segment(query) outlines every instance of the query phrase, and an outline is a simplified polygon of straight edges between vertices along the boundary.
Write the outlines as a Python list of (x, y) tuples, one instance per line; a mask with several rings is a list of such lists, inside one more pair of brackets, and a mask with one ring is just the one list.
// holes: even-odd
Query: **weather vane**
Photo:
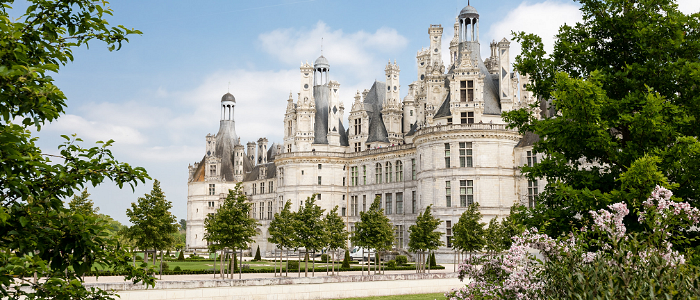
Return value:
[(323, 38), (322, 36), (321, 47), (321, 55), (323, 55)]

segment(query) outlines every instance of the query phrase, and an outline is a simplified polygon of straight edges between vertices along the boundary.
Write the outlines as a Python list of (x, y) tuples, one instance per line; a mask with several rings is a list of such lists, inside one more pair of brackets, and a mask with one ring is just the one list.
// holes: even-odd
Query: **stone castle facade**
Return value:
[[(262, 251), (273, 251), (274, 245), (268, 243), (267, 227), (274, 214), (280, 211), (288, 199), (296, 210), (307, 197), (317, 193), (317, 204), (327, 211), (337, 206), (349, 229), (359, 220), (359, 212), (367, 210), (376, 196), (381, 197), (382, 207), (395, 226), (395, 249), (407, 249), (409, 228), (428, 205), (433, 205), (433, 214), (444, 221), (440, 226), (447, 244), (453, 226), (470, 203), (478, 202), (485, 221), (506, 216), (514, 203), (530, 204), (544, 182), (530, 181), (520, 175), (519, 166), (537, 162), (530, 145), (538, 139), (507, 128), (501, 116), (502, 112), (529, 106), (537, 100), (525, 88), (528, 78), (511, 73), (509, 59), (510, 42), (505, 39), (490, 44), (490, 57), (481, 59), (479, 36), (479, 13), (468, 5), (459, 14), (454, 25), (455, 34), (449, 42), (450, 61), (443, 62), (441, 50), (443, 29), (439, 24), (428, 27), (430, 47), (417, 52), (418, 78), (408, 85), (408, 96), (400, 98), (400, 69), (396, 62), (385, 65), (386, 81), (375, 81), (370, 88), (356, 93), (348, 118), (348, 130), (343, 125), (345, 107), (339, 97), (340, 82), (329, 80), (330, 62), (322, 55), (312, 65), (305, 63), (300, 66), (300, 85), (296, 100), (290, 93), (283, 123), (284, 139), (282, 143), (270, 143), (264, 138), (242, 145), (235, 131), (234, 110), (236, 99), (228, 92), (221, 100), (221, 120), (218, 134), (206, 136), (206, 153), (201, 161), (189, 166), (187, 233), (187, 249), (205, 249), (204, 218), (214, 212), (230, 190), (240, 181), (253, 207), (253, 215), (261, 224), (256, 241)], [(439, 250), (446, 258), (451, 249), (447, 245)]]

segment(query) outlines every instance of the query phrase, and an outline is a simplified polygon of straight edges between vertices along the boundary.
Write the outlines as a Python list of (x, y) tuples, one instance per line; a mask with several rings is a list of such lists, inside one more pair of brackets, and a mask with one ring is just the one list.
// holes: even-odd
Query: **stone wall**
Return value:
[(180, 299), (203, 300), (244, 299), (255, 300), (259, 299), (272, 300), (295, 299), (333, 299), (355, 297), (432, 293), (442, 293), (464, 285), (457, 277), (457, 273), (437, 273), (433, 274), (393, 274), (369, 276), (334, 276), (291, 278), (270, 278), (233, 280), (158, 281), (155, 288), (147, 288), (142, 285), (135, 285), (128, 283), (104, 283), (86, 284), (91, 286), (103, 288), (117, 290), (122, 300), (150, 299)]

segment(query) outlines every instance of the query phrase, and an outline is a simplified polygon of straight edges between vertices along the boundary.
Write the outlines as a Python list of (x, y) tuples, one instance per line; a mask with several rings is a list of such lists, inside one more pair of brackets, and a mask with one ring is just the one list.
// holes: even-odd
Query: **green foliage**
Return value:
[(397, 264), (395, 260), (389, 260), (387, 263), (387, 267), (390, 268), (395, 268)]
[(185, 260), (184, 256), (184, 252), (182, 251), (180, 251), (178, 256), (177, 259), (179, 261), (183, 261)]
[(254, 261), (261, 261), (260, 249), (258, 245), (257, 248), (256, 253), (253, 260)]
[(325, 216), (324, 220), (324, 224), (325, 230), (327, 237), (327, 245), (329, 250), (334, 250), (346, 247), (346, 242), (349, 234), (346, 228), (345, 222), (342, 219), (338, 214), (338, 206), (336, 206)]
[(179, 223), (180, 227), (180, 229), (178, 230), (185, 231), (186, 231), (187, 227), (186, 226), (186, 220), (184, 219), (180, 219)]
[(325, 210), (321, 209), (315, 202), (316, 193), (305, 200), (304, 204), (295, 215), (295, 231), (296, 245), (303, 247), (308, 251), (315, 251), (320, 249), (327, 244), (327, 236), (324, 232), (325, 226), (322, 216)]
[(287, 269), (285, 270), (295, 270), (299, 269), (299, 262), (297, 261), (287, 261)]
[(443, 222), (440, 220), (432, 216), (431, 211), (432, 205), (429, 205), (424, 212), (420, 213), (416, 220), (416, 224), (409, 227), (409, 251), (413, 252), (435, 250), (445, 244), (441, 241), (441, 237), (444, 233), (437, 231), (438, 226)]
[(276, 244), (279, 249), (288, 248), (293, 248), (296, 244), (296, 240), (294, 239), (296, 226), (295, 225), (296, 219), (293, 212), (291, 212), (291, 202), (289, 199), (285, 204), (282, 210), (278, 213), (276, 213), (268, 228), (269, 237), (268, 242)]
[(248, 244), (253, 242), (253, 238), (256, 234), (255, 228), (259, 225), (254, 218), (250, 217), (251, 203), (248, 203), (246, 195), (241, 192), (241, 183), (238, 183), (233, 190), (230, 190), (222, 205), (218, 208), (217, 213), (207, 216), (204, 223), (205, 231), (204, 238), (212, 243), (208, 247), (212, 251), (226, 247), (232, 249), (242, 249), (246, 248)]
[(437, 266), (434, 252), (431, 252), (426, 260), (426, 265), (429, 265), (431, 268)]
[(160, 181), (154, 180), (152, 191), (150, 193), (138, 198), (136, 203), (132, 203), (130, 208), (126, 213), (133, 225), (126, 230), (126, 236), (132, 240), (139, 249), (164, 249), (173, 245), (175, 241), (173, 233), (177, 232), (178, 227), (175, 216), (168, 211), (172, 208), (172, 203), (166, 199), (164, 194), (160, 187)]
[(397, 255), (395, 259), (396, 263), (400, 266), (405, 265), (408, 263), (408, 260), (406, 256), (402, 255)]
[(453, 227), (453, 241), (452, 239), (453, 248), (462, 251), (471, 252), (480, 251), (486, 243), (484, 236), (485, 236), (484, 223), (480, 222), (482, 217), (479, 208), (479, 203), (473, 203), (464, 211), (457, 223)]
[(345, 252), (344, 259), (343, 259), (341, 267), (344, 268), (350, 268), (350, 262), (351, 258), (350, 257), (349, 252), (347, 249)]
[(329, 256), (325, 253), (320, 256), (320, 261), (326, 263), (330, 262), (329, 261)]
[[(700, 142), (696, 139), (700, 121), (700, 55), (700, 15), (683, 15), (674, 0), (644, 1), (600, 0), (580, 0), (583, 23), (560, 27), (553, 53), (545, 53), (540, 37), (522, 32), (515, 34), (515, 40), (522, 44), (522, 54), (516, 57), (515, 68), (522, 74), (529, 74), (532, 83), (527, 86), (538, 97), (551, 100), (556, 117), (539, 119), (526, 108), (504, 113), (503, 118), (522, 133), (531, 132), (541, 137), (534, 147), (535, 152), (543, 154), (541, 161), (531, 167), (526, 166), (521, 169), (530, 179), (547, 178), (550, 184), (539, 198), (540, 206), (524, 212), (527, 225), (534, 225), (553, 237), (580, 227), (591, 217), (583, 212), (600, 209), (613, 202), (626, 202), (633, 212), (628, 221), (635, 219), (636, 210), (657, 183), (674, 191), (674, 195), (689, 200), (693, 206), (698, 207), (700, 198)], [(573, 218), (581, 212), (582, 219)], [(636, 232), (640, 228), (628, 228)]]
[(69, 209), (74, 213), (80, 214), (84, 216), (91, 215), (95, 215), (100, 209), (94, 207), (94, 202), (89, 199), (90, 194), (86, 191), (88, 190), (84, 188), (80, 195), (75, 195), (69, 203)]
[[(63, 200), (73, 197), (76, 191), (111, 180), (121, 188), (125, 185), (132, 187), (148, 178), (146, 171), (115, 160), (109, 148), (114, 141), (99, 142), (96, 147), (82, 148), (80, 138), (63, 135), (65, 142), (58, 146), (59, 154), (53, 155), (45, 154), (35, 143), (37, 138), (32, 136), (32, 131), (40, 131), (45, 123), (57, 120), (66, 110), (66, 96), (54, 83), (50, 74), (59, 72), (61, 67), (73, 60), (73, 50), (92, 41), (104, 41), (110, 50), (119, 49), (129, 34), (140, 34), (139, 31), (119, 26), (113, 27), (104, 19), (113, 13), (106, 1), (69, 0), (63, 1), (30, 0), (19, 4), (21, 9), (12, 8), (14, 2), (3, 1), (0, 16), (0, 184), (3, 193), (0, 199), (0, 284), (0, 294), (5, 298), (49, 299), (56, 298), (89, 299), (111, 299), (114, 293), (97, 288), (87, 289), (80, 280), (96, 264), (128, 274), (127, 279), (152, 285), (155, 279), (141, 269), (132, 267), (128, 254), (113, 237), (105, 233), (108, 228), (97, 216), (74, 213), (66, 208)], [(35, 274), (42, 279), (37, 282), (30, 280)]]
[(380, 198), (378, 195), (366, 212), (360, 212), (360, 221), (355, 224), (355, 235), (351, 237), (354, 245), (369, 249), (375, 249), (378, 251), (390, 250), (394, 239), (394, 232), (392, 224), (381, 208)]
[(172, 270), (177, 272), (178, 271), (182, 271), (182, 270), (180, 266), (177, 266)]

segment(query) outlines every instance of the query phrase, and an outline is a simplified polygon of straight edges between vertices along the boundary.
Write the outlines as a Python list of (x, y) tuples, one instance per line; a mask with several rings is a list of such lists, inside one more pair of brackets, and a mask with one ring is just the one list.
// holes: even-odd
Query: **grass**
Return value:
[(444, 293), (432, 293), (430, 294), (426, 294), (404, 295), (382, 296), (376, 296), (360, 298), (349, 298), (337, 299), (340, 300), (428, 300), (441, 299), (445, 299)]

